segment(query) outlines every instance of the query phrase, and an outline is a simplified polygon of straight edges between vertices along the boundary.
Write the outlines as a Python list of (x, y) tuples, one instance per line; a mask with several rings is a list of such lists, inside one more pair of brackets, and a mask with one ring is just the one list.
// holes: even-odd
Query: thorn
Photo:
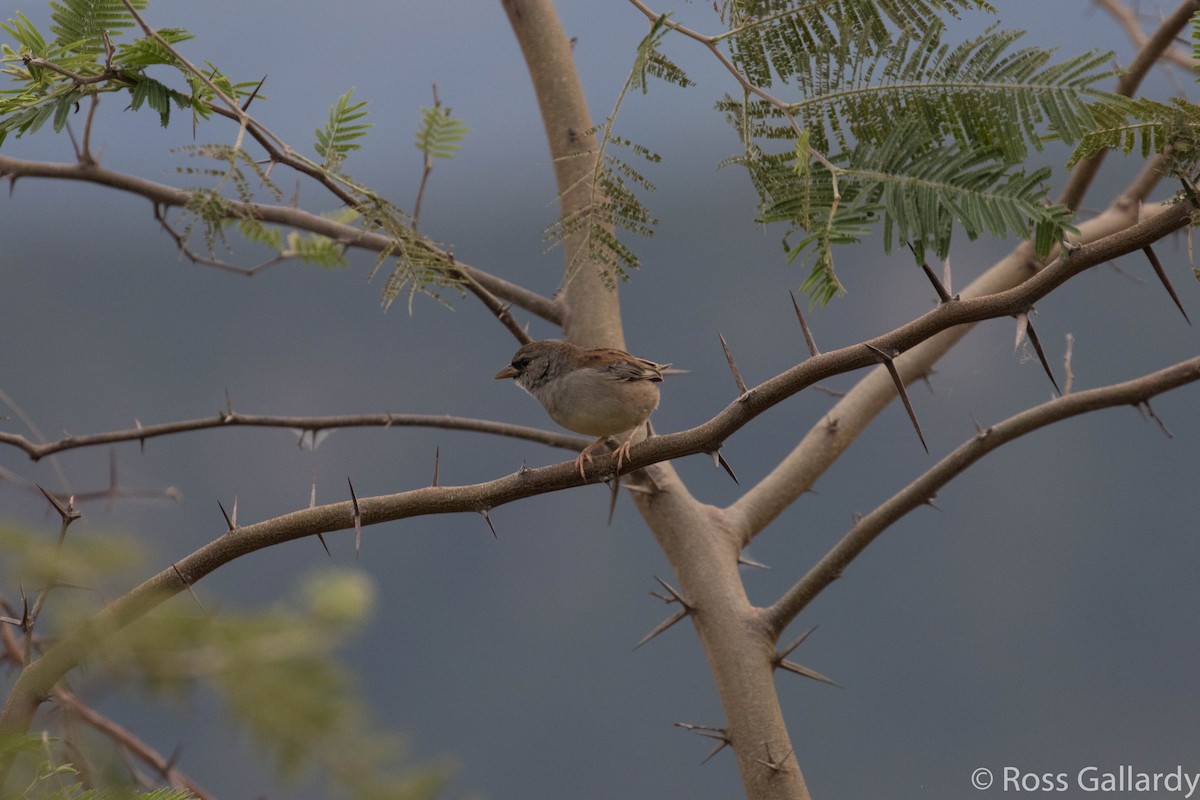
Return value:
[(788, 759), (792, 756), (794, 749), (789, 750), (787, 754), (779, 761), (773, 761), (770, 752), (769, 744), (764, 744), (767, 754), (766, 759), (756, 759), (757, 763), (767, 767), (776, 773), (781, 772)]
[(172, 562), (172, 569), (188, 591), (194, 601), (204, 615), (208, 617), (208, 613), (201, 602), (198, 596), (195, 592), (191, 584), (183, 575), (176, 564)]
[(843, 391), (840, 391), (829, 388), (820, 384), (813, 384), (810, 388), (818, 392), (825, 394), (829, 396), (838, 398), (845, 397), (847, 393)]
[(795, 662), (781, 658), (777, 663), (777, 667), (786, 671), (838, 688), (843, 688), (838, 683), (816, 671)]
[(715, 466), (721, 466), (736, 484), (741, 485), (728, 462), (724, 458), (721, 452), (721, 448), (716, 449), (710, 453)]
[(1146, 414), (1156, 422), (1166, 437), (1170, 439), (1174, 438), (1173, 434), (1168, 430), (1163, 422), (1153, 410), (1148, 400), (1143, 400), (1138, 406), (1139, 412), (1144, 405)]
[(1169, 280), (1161, 263), (1150, 245), (1146, 245), (1143, 250), (1156, 274), (1160, 281), (1183, 316), (1185, 320), (1190, 326), (1192, 324), (1177, 294)]
[(706, 763), (719, 752), (731, 744), (727, 729), (679, 722), (674, 722), (674, 726), (687, 730), (699, 736), (717, 740), (718, 744), (701, 762), (702, 765)]
[(224, 508), (223, 504), (218, 499), (218, 504), (227, 525), (227, 532), (231, 532), (234, 530), (235, 526), (229, 515)]
[(777, 654), (773, 662), (776, 668), (780, 668), (817, 681), (841, 688), (837, 683), (817, 672), (794, 662), (787, 660), (788, 656), (796, 649), (816, 630), (818, 626), (813, 626), (782, 651)]
[(743, 553), (739, 555), (738, 562), (739, 565), (746, 566), (759, 569), (770, 570), (770, 566), (749, 557)]
[(942, 282), (923, 259), (918, 256), (915, 247), (909, 242), (909, 248), (915, 258), (928, 279), (933, 286), (942, 304), (953, 301), (951, 296)]
[(789, 295), (791, 299), (793, 307), (799, 321), (810, 355), (814, 357), (820, 354), (806, 321), (797, 302), (793, 292), (789, 291)]
[(361, 512), (356, 494), (351, 481), (347, 478), (352, 500), (353, 515), (352, 517), (355, 529), (355, 556), (357, 561), (361, 551)]
[(231, 398), (228, 388), (225, 389), (226, 405), (226, 410), (223, 418), (225, 422), (230, 422), (234, 415)]
[(889, 373), (921, 443), (927, 454), (929, 450), (914, 410), (912, 406), (902, 380), (893, 362), (893, 357), (876, 347), (868, 343), (864, 345), (879, 357)]
[(739, 396), (745, 395), (748, 391), (746, 386), (735, 363), (730, 350), (722, 334), (718, 331), (718, 335), (724, 351), (726, 358), (739, 391)]
[[(145, 445), (145, 437), (139, 437), (139, 443), (140, 453), (144, 455)], [(143, 430), (143, 426), (140, 420), (135, 417), (135, 426), (139, 431)]]
[(485, 520), (494, 538), (498, 539), (498, 535), (490, 518), (489, 510), (485, 508), (480, 510), (480, 512)]
[(690, 611), (684, 607), (678, 611), (666, 620), (653, 629), (634, 646), (633, 651), (637, 650), (657, 636), (664, 632), (685, 617), (689, 615)]
[(59, 515), (64, 526), (68, 525), (75, 520), (80, 518), (83, 515), (74, 507), (73, 496), (70, 498), (65, 506), (57, 497), (46, 490), (39, 484), (34, 484), (47, 500), (55, 509)]
[(1061, 396), (1062, 392), (1057, 383), (1050, 368), (1043, 349), (1031, 322), (1027, 318), (1026, 331), (1029, 340), (1033, 347), (1046, 374), (1051, 381), (1057, 393)]
[(240, 108), (243, 112), (247, 111), (250, 105), (257, 95), (266, 80), (267, 75), (265, 73), (264, 76), (259, 82)]
[(924, 504), (940, 512), (944, 511), (936, 504), (936, 494), (932, 495), (924, 500)]
[(614, 514), (620, 487), (620, 477), (615, 477), (608, 481), (611, 490), (608, 513), (608, 525), (611, 526)]
[(1017, 322), (1013, 353), (1015, 354), (1020, 347), (1020, 345), (1025, 336), (1029, 321), (1027, 312), (1020, 312), (1016, 317)]
[[(311, 487), (309, 508), (316, 508), (316, 477), (314, 472)], [(325, 539), (324, 538), (323, 533), (318, 532), (317, 536), (325, 551), (328, 557), (332, 560), (332, 555)]]
[(169, 773), (177, 766), (182, 755), (183, 747), (182, 743), (178, 743), (171, 755), (167, 760), (161, 771), (162, 777), (169, 777)]
[(438, 487), (440, 460), (440, 446), (435, 446), (435, 461), (431, 486)]
[(654, 628), (636, 644), (633, 650), (635, 651), (651, 640), (671, 627), (692, 612), (692, 606), (668, 583), (657, 576), (653, 577), (666, 591), (668, 595), (662, 595), (656, 592), (650, 592), (651, 595), (669, 604), (677, 602), (682, 606), (680, 610)]

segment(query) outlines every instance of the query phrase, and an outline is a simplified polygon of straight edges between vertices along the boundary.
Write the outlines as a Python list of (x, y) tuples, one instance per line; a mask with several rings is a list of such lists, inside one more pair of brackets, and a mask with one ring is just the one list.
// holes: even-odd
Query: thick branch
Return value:
[(1200, 356), (1123, 383), (1063, 396), (1022, 412), (981, 432), (949, 454), (905, 488), (863, 518), (798, 582), (765, 612), (772, 630), (777, 637), (803, 608), (842, 573), (845, 567), (882, 532), (910, 511), (927, 503), (945, 485), (991, 451), (1026, 434), (1068, 418), (1100, 409), (1128, 405), (1137, 406), (1164, 392), (1200, 380)]

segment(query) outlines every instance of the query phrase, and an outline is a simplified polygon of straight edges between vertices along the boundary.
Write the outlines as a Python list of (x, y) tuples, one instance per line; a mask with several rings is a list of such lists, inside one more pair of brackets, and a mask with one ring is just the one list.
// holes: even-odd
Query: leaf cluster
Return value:
[(336, 172), (349, 153), (360, 148), (361, 144), (357, 140), (366, 135), (372, 124), (359, 121), (368, 113), (366, 109), (367, 101), (351, 102), (352, 88), (338, 98), (331, 108), (328, 119), (324, 127), (315, 131), (316, 139), (315, 149), (323, 169)]
[[(10, 133), (17, 137), (37, 131), (50, 120), (54, 131), (60, 132), (82, 101), (106, 93), (129, 92), (129, 110), (151, 109), (158, 114), (161, 125), (167, 126), (173, 108), (190, 110), (193, 120), (209, 117), (215, 96), (212, 85), (234, 99), (249, 95), (256, 83), (235, 83), (210, 64), (206, 82), (188, 71), (162, 43), (149, 35), (126, 42), (117, 41), (136, 21), (120, 0), (57, 0), (52, 3), (51, 38), (45, 37), (29, 19), (20, 13), (0, 25), (13, 42), (2, 44), (1, 71), (12, 79), (13, 87), (0, 90), (0, 146)], [(153, 67), (165, 67), (183, 75), (182, 86), (175, 88), (146, 72)], [(161, 40), (171, 45), (193, 38), (189, 32), (175, 27), (155, 31)], [(143, 9), (147, 0), (135, 0), (133, 7)]]
[[(1108, 53), (1086, 53), (1057, 61), (1047, 49), (1017, 46), (1023, 33), (992, 28), (964, 42), (948, 43), (942, 16), (985, 4), (915, 0), (806, 2), (773, 0), (755, 3), (729, 3), (723, 8), (731, 57), (757, 86), (793, 86), (798, 99), (769, 101), (748, 91), (717, 104), (743, 141), (744, 153), (728, 161), (745, 166), (761, 198), (761, 220), (789, 225), (784, 247), (789, 259), (813, 264), (804, 288), (815, 301), (826, 302), (842, 289), (833, 265), (833, 246), (855, 242), (881, 228), (887, 250), (898, 242), (911, 245), (919, 259), (928, 250), (946, 258), (956, 229), (972, 238), (981, 235), (1032, 237), (1043, 255), (1070, 230), (1071, 214), (1047, 201), (1049, 171), (1025, 169), (1024, 162), (1050, 138), (1073, 143), (1095, 136), (1102, 121), (1120, 119), (1130, 110), (1128, 102), (1096, 88), (1110, 74)], [(775, 141), (788, 143), (787, 150), (776, 150)]]

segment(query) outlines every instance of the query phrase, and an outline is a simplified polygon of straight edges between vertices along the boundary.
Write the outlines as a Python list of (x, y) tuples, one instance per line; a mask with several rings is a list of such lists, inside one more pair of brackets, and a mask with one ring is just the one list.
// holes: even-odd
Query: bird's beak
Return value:
[(494, 379), (500, 379), (516, 377), (519, 373), (517, 370), (510, 365), (506, 367), (494, 376)]

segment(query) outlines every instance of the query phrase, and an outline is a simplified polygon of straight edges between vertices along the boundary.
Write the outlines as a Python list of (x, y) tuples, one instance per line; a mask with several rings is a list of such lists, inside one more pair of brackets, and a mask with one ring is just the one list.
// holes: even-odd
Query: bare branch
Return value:
[(1020, 413), (986, 429), (960, 446), (887, 501), (859, 520), (849, 532), (766, 612), (775, 637), (876, 538), (907, 513), (923, 505), (944, 486), (985, 455), (1000, 446), (1039, 429), (1068, 418), (1100, 409), (1117, 406), (1146, 404), (1149, 399), (1169, 390), (1200, 380), (1200, 356), (1129, 381), (1063, 396)]
[(359, 427), (428, 427), (477, 432), (526, 440), (568, 450), (581, 450), (588, 442), (585, 438), (520, 425), (444, 415), (388, 414), (300, 417), (294, 417), (223, 412), (217, 416), (145, 426), (139, 423), (136, 428), (67, 437), (53, 442), (37, 443), (21, 435), (0, 431), (0, 443), (23, 449), (34, 461), (62, 451), (130, 441), (139, 441), (191, 431), (240, 426), (290, 429), (310, 433), (326, 430)]

